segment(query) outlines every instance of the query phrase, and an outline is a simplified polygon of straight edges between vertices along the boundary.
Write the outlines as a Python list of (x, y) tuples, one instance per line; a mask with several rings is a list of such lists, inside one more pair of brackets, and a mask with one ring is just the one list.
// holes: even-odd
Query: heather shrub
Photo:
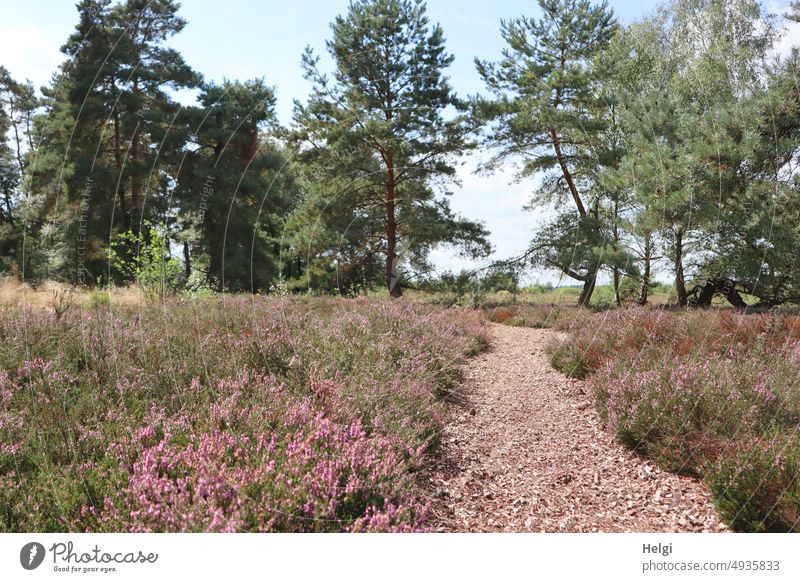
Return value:
[(644, 451), (670, 469), (701, 474), (705, 464), (717, 454), (720, 443), (749, 436), (761, 435), (778, 428), (790, 428), (799, 425), (800, 417), (794, 391), (785, 387), (786, 376), (771, 374), (769, 366), (760, 365), (754, 360), (687, 360), (678, 355), (667, 358), (654, 350), (650, 354), (640, 353), (635, 361), (625, 356), (607, 365), (591, 378), (591, 384), (600, 415), (623, 444), (635, 449)]
[[(772, 467), (774, 449), (760, 445), (778, 435), (796, 435), (800, 422), (800, 350), (793, 319), (771, 314), (749, 315), (727, 311), (699, 311), (676, 313), (628, 309), (595, 315), (583, 329), (577, 330), (565, 341), (552, 343), (549, 348), (552, 365), (573, 377), (588, 377), (599, 415), (621, 443), (658, 461), (660, 465), (670, 470), (706, 477), (723, 514), (733, 527), (747, 531), (796, 531), (799, 525), (794, 518), (794, 452), (782, 455), (784, 470)], [(787, 439), (786, 451), (795, 451), (795, 440)]]
[(498, 307), (488, 311), (488, 316), (489, 320), (495, 323), (505, 323), (511, 320), (516, 318), (516, 311), (512, 309), (505, 307)]
[(137, 531), (295, 531), (404, 530), (413, 528), (423, 521), (425, 506), (409, 502), (410, 477), (403, 452), (419, 455), (419, 451), (404, 451), (401, 443), (387, 437), (369, 436), (358, 421), (347, 427), (337, 424), (304, 403), (286, 411), (286, 417), (270, 432), (215, 431), (192, 436), (185, 445), (166, 438), (143, 451), (131, 468), (129, 486), (115, 496), (105, 499), (103, 510), (97, 513), (98, 528)]
[(500, 303), (488, 303), (481, 306), (483, 310), (491, 321), (519, 327), (544, 328), (549, 328), (566, 331), (583, 327), (594, 315), (592, 311), (569, 305), (550, 303), (527, 303), (516, 300), (512, 302)]
[(6, 310), (0, 318), (0, 531), (390, 531), (424, 528), (425, 506), (415, 490), (414, 475), (440, 436), (440, 400), (454, 387), (462, 359), (487, 345), (484, 323), (479, 313), (409, 302), (220, 296), (216, 298), (110, 310), (69, 311), (57, 319), (52, 312)]
[(540, 329), (550, 327), (557, 328), (562, 310), (558, 307), (549, 308), (544, 306), (535, 306), (525, 305), (516, 310), (514, 316), (507, 321), (506, 323), (520, 327), (528, 327)]
[(797, 434), (769, 439), (751, 439), (727, 450), (720, 461), (709, 468), (706, 479), (714, 496), (715, 504), (723, 518), (733, 528), (742, 531), (791, 532), (800, 530), (800, 444)]
[(584, 378), (599, 368), (607, 360), (622, 350), (637, 351), (648, 345), (661, 345), (674, 335), (667, 315), (661, 314), (643, 316), (638, 310), (631, 309), (595, 314), (567, 329), (572, 333), (567, 341), (554, 340), (547, 348), (553, 366), (571, 377)]
[(555, 369), (572, 378), (583, 379), (594, 369), (597, 364), (596, 359), (596, 353), (590, 344), (583, 349), (579, 342), (572, 338), (562, 341), (551, 341), (546, 347), (546, 351), (549, 357), (550, 363)]

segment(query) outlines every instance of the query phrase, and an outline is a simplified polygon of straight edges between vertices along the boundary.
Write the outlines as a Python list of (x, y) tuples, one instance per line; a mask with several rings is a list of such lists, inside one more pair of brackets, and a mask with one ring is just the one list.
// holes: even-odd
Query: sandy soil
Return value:
[(491, 349), (469, 361), (461, 389), (451, 398), (442, 451), (430, 473), (428, 482), (433, 500), (433, 529), (441, 531), (627, 532), (726, 531), (713, 506), (709, 492), (699, 480), (665, 472), (615, 442), (612, 435), (605, 432), (582, 382), (568, 379), (550, 367), (544, 349), (549, 340), (560, 337), (555, 331), (494, 325)]

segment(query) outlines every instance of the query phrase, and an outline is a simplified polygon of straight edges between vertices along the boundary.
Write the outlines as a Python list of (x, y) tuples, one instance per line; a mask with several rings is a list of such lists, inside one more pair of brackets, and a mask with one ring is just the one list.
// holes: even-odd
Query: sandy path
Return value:
[(708, 492), (698, 480), (662, 472), (651, 462), (641, 458), (616, 443), (602, 427), (582, 382), (568, 379), (550, 367), (543, 347), (557, 332), (495, 325), (491, 349), (471, 360), (465, 372), (466, 380), (450, 405), (441, 458), (436, 463), (429, 478), (434, 506), (433, 528), (442, 531), (522, 531), (573, 532), (618, 531), (651, 532), (674, 531), (718, 531), (726, 529), (715, 512)]

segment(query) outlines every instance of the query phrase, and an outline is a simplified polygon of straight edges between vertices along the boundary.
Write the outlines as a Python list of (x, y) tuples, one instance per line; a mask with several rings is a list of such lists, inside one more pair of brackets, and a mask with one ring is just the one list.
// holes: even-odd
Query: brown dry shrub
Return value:
[(505, 307), (499, 307), (489, 313), (489, 320), (495, 323), (504, 323), (510, 319), (516, 317), (517, 313), (515, 310)]

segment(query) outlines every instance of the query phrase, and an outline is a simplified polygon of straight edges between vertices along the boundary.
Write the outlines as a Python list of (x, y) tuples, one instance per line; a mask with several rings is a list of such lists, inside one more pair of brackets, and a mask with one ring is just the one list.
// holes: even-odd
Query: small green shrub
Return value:
[(628, 276), (622, 278), (619, 289), (620, 298), (624, 302), (630, 302), (634, 301), (639, 297), (641, 290), (642, 282), (634, 277), (626, 277)]
[(715, 504), (723, 518), (734, 530), (754, 532), (797, 532), (800, 528), (800, 443), (797, 436), (783, 438), (765, 442), (755, 439), (748, 443), (730, 449), (721, 461), (709, 469), (706, 480), (714, 497)]
[(118, 235), (111, 243), (109, 251), (109, 259), (113, 267), (127, 279), (135, 281), (147, 299), (164, 299), (179, 289), (183, 281), (183, 264), (178, 258), (170, 256), (169, 240), (164, 229), (145, 221), (143, 230), (136, 232), (132, 230)]
[(549, 356), (552, 367), (561, 372), (570, 378), (583, 379), (587, 377), (592, 369), (592, 366), (587, 357), (588, 352), (582, 348), (579, 342), (570, 339), (564, 342), (551, 342), (546, 348), (546, 352)]
[(107, 290), (99, 289), (93, 289), (90, 293), (86, 301), (86, 306), (91, 309), (106, 308), (111, 305), (110, 295)]

